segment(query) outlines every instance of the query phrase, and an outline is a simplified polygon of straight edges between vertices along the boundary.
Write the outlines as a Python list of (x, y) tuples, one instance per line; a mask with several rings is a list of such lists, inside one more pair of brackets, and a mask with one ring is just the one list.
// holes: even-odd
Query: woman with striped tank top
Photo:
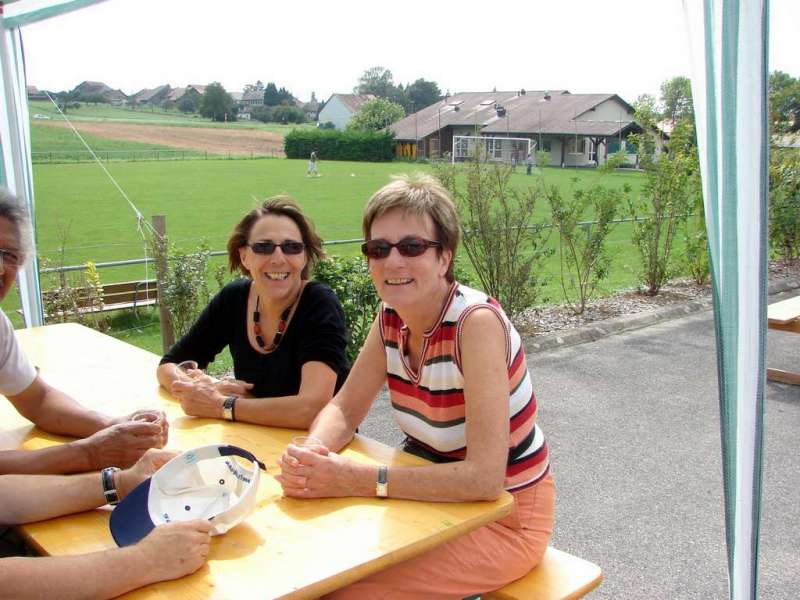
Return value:
[[(475, 501), (496, 499), (505, 488), (515, 497), (511, 515), (435, 548), (422, 555), (368, 577), (331, 595), (335, 598), (458, 598), (496, 589), (526, 574), (544, 555), (553, 527), (555, 488), (549, 468), (548, 446), (536, 421), (537, 404), (521, 338), (495, 299), (454, 281), (453, 264), (460, 235), (457, 212), (446, 191), (430, 176), (399, 177), (374, 194), (366, 206), (363, 221), (365, 242), (362, 248), (383, 304), (346, 383), (316, 419), (309, 433), (324, 444), (310, 449), (290, 445), (281, 459), (282, 472), (278, 477), (286, 495), (302, 498), (341, 496), (381, 496), (428, 501)], [(383, 384), (387, 382), (395, 419), (406, 435), (405, 449), (436, 464), (414, 467), (379, 467), (352, 462), (335, 453), (350, 441)]]

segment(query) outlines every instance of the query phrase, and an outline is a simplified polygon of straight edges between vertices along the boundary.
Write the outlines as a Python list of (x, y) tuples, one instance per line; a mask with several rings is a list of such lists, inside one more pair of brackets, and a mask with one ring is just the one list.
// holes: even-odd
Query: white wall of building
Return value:
[(626, 107), (615, 99), (611, 98), (596, 106), (594, 110), (587, 111), (578, 117), (578, 121), (627, 121), (632, 119), (632, 115), (628, 113)]
[(325, 105), (318, 115), (318, 122), (323, 124), (328, 122), (332, 122), (337, 130), (343, 130), (352, 118), (353, 114), (347, 106), (336, 96), (332, 96), (330, 100)]

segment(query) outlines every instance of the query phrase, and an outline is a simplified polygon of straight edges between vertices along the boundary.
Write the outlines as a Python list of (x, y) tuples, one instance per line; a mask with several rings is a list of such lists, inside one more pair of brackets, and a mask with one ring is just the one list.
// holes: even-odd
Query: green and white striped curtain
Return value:
[(767, 88), (768, 0), (682, 0), (692, 48), (693, 72), (692, 85), (711, 263), (716, 332), (726, 532), (730, 599), (737, 600), (758, 598), (758, 563), (762, 476), (763, 410), (765, 382), (767, 219)]

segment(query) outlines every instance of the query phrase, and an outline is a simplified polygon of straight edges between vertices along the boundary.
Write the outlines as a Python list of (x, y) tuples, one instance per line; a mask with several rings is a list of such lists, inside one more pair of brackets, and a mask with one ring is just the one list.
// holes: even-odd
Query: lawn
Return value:
[[(59, 157), (59, 153), (67, 153), (77, 151), (85, 151), (85, 147), (71, 129), (50, 126), (31, 121), (31, 145), (33, 156), (36, 161), (58, 160), (63, 159), (63, 154)], [(108, 156), (119, 158), (124, 155), (131, 155), (137, 151), (153, 150), (174, 151), (175, 149), (168, 146), (130, 141), (109, 139), (84, 133), (82, 136), (98, 156), (104, 159)], [(190, 151), (186, 151), (188, 156), (193, 153)], [(194, 154), (203, 154), (196, 151)]]
[[(162, 109), (147, 107), (134, 109), (122, 106), (115, 106), (108, 104), (81, 104), (80, 108), (69, 109), (66, 114), (69, 119), (76, 122), (87, 121), (128, 122), (146, 124), (155, 124), (173, 126), (206, 127), (241, 129), (254, 129), (285, 133), (296, 127), (315, 128), (314, 124), (295, 125), (291, 124), (287, 125), (276, 123), (263, 123), (254, 120), (223, 123), (217, 123), (196, 114), (186, 114), (176, 110), (166, 111)], [(30, 101), (29, 110), (34, 125), (38, 119), (34, 119), (33, 115), (43, 115), (52, 120), (59, 120), (63, 119), (54, 105), (48, 101)]]
[[(114, 162), (106, 166), (143, 215), (166, 214), (169, 239), (180, 249), (189, 252), (205, 241), (212, 250), (222, 250), (234, 223), (260, 199), (285, 192), (296, 198), (315, 223), (325, 241), (360, 238), (360, 215), (367, 198), (394, 174), (431, 169), (427, 166), (404, 163), (379, 163), (321, 162), (319, 179), (305, 177), (305, 160), (264, 159), (256, 160), (196, 160), (169, 162)], [(129, 259), (144, 256), (144, 246), (132, 209), (95, 164), (36, 164), (34, 170), (37, 210), (37, 233), (39, 254), (50, 265)], [(619, 224), (608, 241), (613, 261), (610, 277), (604, 282), (603, 293), (635, 285), (638, 260), (630, 240), (630, 224)], [(628, 183), (636, 191), (644, 183), (641, 174), (633, 172), (612, 173), (601, 179), (598, 171), (550, 168), (544, 172), (545, 180), (566, 190), (576, 177), (582, 185), (597, 180), (614, 187)], [(145, 311), (137, 317), (127, 316), (112, 325), (124, 339), (157, 352), (160, 348), (156, 315)], [(139, 265), (101, 269), (104, 283), (153, 276), (153, 269)], [(552, 258), (545, 271), (551, 278), (545, 294), (552, 301), (560, 301), (557, 257)], [(357, 244), (328, 246), (329, 254), (356, 255)], [(528, 177), (521, 168), (512, 177), (513, 186), (528, 186), (538, 175)], [(549, 223), (548, 206), (538, 206), (535, 220)], [(9, 314), (18, 306), (16, 297), (7, 298), (4, 309)], [(551, 244), (557, 243), (553, 234)]]

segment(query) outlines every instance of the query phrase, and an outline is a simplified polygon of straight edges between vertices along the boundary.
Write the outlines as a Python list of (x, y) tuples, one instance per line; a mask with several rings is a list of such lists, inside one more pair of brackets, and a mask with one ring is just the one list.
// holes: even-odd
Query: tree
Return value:
[(235, 121), (237, 109), (233, 99), (219, 82), (214, 82), (207, 86), (202, 98), (199, 111), (202, 116), (219, 122), (224, 121)]
[(269, 82), (264, 90), (264, 105), (269, 106), (278, 106), (282, 104), (289, 105), (294, 104), (295, 98), (285, 87), (277, 88), (274, 82)]
[(449, 162), (434, 164), (435, 174), (457, 204), (464, 233), (463, 244), (484, 290), (499, 301), (509, 315), (515, 315), (541, 300), (543, 288), (547, 281), (544, 263), (554, 253), (547, 243), (552, 229), (534, 221), (536, 209), (546, 198), (543, 186), (518, 187), (511, 185), (512, 169), (509, 165), (489, 164), (484, 157), (477, 156), (462, 169)]
[(254, 92), (264, 92), (265, 88), (263, 83), (259, 80), (254, 84), (246, 84), (243, 90), (243, 93)]
[(405, 112), (402, 106), (392, 101), (381, 98), (376, 98), (365, 103), (348, 124), (347, 128), (351, 130), (373, 130), (377, 131), (383, 129), (389, 125), (405, 116)]
[(252, 106), (250, 110), (252, 117), (257, 120), (263, 122), (269, 122), (273, 120), (273, 108), (268, 106)]
[(184, 95), (177, 104), (177, 107), (181, 112), (186, 113), (197, 112), (197, 105), (194, 98), (184, 93)]
[(269, 106), (276, 106), (280, 104), (277, 87), (273, 82), (269, 82), (266, 87), (264, 93), (264, 105)]
[(389, 98), (394, 88), (393, 77), (391, 71), (380, 66), (376, 66), (365, 70), (359, 80), (354, 92), (358, 94), (372, 94), (378, 97), (385, 98)]
[(779, 71), (775, 71), (770, 74), (768, 86), (769, 100), (769, 118), (773, 132), (782, 133), (800, 130), (800, 78), (796, 79), (786, 73)]
[(436, 102), (441, 98), (441, 91), (437, 83), (432, 81), (428, 81), (422, 78), (421, 77), (406, 87), (406, 91), (409, 101), (413, 103), (414, 110), (419, 110)]
[(63, 91), (55, 95), (58, 101), (59, 108), (63, 114), (67, 114), (68, 108), (78, 107), (77, 102), (80, 96), (78, 91), (73, 90), (71, 91)]
[(691, 83), (687, 77), (677, 76), (664, 82), (661, 86), (661, 101), (663, 108), (663, 117), (670, 120), (674, 123), (684, 118), (690, 118), (694, 121), (694, 116), (692, 100)]
[(306, 119), (306, 115), (304, 111), (298, 107), (284, 104), (272, 108), (272, 121), (280, 123), (303, 123)]

